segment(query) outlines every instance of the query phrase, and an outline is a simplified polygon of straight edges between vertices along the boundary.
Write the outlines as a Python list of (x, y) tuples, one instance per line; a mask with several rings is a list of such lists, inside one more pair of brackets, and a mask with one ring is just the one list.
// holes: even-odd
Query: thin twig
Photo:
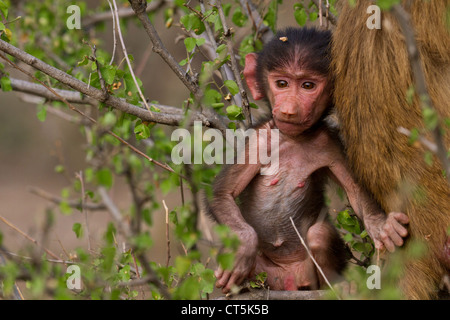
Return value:
[(91, 251), (91, 246), (89, 228), (88, 219), (88, 215), (85, 204), (87, 196), (85, 192), (85, 188), (83, 176), (83, 172), (81, 170), (80, 172), (76, 174), (77, 178), (80, 180), (82, 197), (81, 198), (81, 204), (82, 212), (84, 216), (85, 219), (86, 233), (87, 238), (88, 242), (88, 250)]
[(128, 238), (131, 235), (131, 231), (129, 226), (124, 220), (120, 211), (116, 206), (109, 196), (105, 188), (103, 187), (99, 187), (98, 190), (103, 202), (107, 208), (110, 213), (112, 217), (116, 222), (123, 235)]
[(255, 5), (249, 0), (239, 0), (242, 8), (246, 14), (248, 16), (251, 18), (253, 25), (255, 29), (255, 38), (258, 38), (260, 36), (263, 43), (267, 43), (274, 35), (271, 29), (265, 24), (263, 19), (259, 13)]
[(73, 200), (69, 201), (58, 197), (51, 194), (41, 189), (34, 187), (28, 187), (28, 191), (31, 193), (43, 198), (56, 204), (59, 204), (63, 202), (67, 203), (68, 207), (75, 208), (80, 210), (84, 209), (95, 210), (105, 210), (106, 208), (104, 204), (102, 203), (97, 204), (93, 203), (83, 203), (82, 201), (78, 200)]
[(163, 205), (165, 209), (165, 214), (166, 232), (166, 236), (167, 250), (167, 254), (166, 267), (170, 266), (169, 265), (170, 260), (171, 256), (170, 247), (169, 228), (169, 213), (168, 208), (164, 200), (162, 200)]
[(147, 103), (146, 99), (144, 96), (138, 83), (128, 56), (127, 50), (123, 39), (121, 30), (120, 26), (120, 22), (116, 2), (115, 0), (111, 0), (113, 1), (115, 17), (117, 28), (117, 33), (118, 33), (121, 44), (125, 59), (126, 59), (128, 67), (132, 77), (141, 99), (145, 106), (147, 110), (151, 113), (152, 113), (150, 108)]
[(312, 254), (303, 238), (300, 234), (294, 222), (292, 217), (290, 217), (290, 222), (291, 220), (292, 225), (296, 232), (301, 242), (305, 248), (308, 254), (317, 268), (320, 273), (331, 290), (336, 296), (339, 300), (341, 300), (340, 296), (337, 293), (333, 288), (331, 284), (328, 280), (323, 271), (317, 262)]
[(116, 33), (116, 21), (113, 8), (110, 1), (108, 0), (109, 7), (110, 7), (113, 24), (113, 51), (111, 59), (109, 65), (112, 65), (113, 61), (114, 61), (117, 44)]
[[(2, 216), (0, 216), (0, 220), (17, 232), (36, 245), (40, 247), (42, 247), (38, 242), (38, 241), (33, 238), (21, 230), (5, 218)], [(48, 249), (43, 247), (43, 248), (46, 253), (50, 255), (56, 259), (59, 259), (59, 257)]]
[(329, 4), (327, 1), (327, 7), (324, 8), (324, 6), (321, 0), (311, 0), (319, 10), (319, 13), (320, 11), (323, 16), (325, 11), (325, 16), (327, 20), (331, 22), (331, 24), (335, 25), (336, 27), (337, 23), (337, 18), (330, 12), (329, 11)]
[(322, 0), (319, 0), (319, 7), (318, 5), (319, 13), (319, 26), (322, 27), (323, 25), (323, 17), (322, 10), (323, 12), (322, 7)]

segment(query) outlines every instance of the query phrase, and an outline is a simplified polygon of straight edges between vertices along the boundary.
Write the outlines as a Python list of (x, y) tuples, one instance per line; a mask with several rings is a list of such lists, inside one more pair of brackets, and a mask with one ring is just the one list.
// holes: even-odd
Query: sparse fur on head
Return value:
[(257, 78), (259, 91), (264, 95), (267, 90), (267, 72), (275, 70), (285, 70), (290, 67), (292, 68), (312, 71), (325, 76), (329, 76), (330, 64), (330, 52), (331, 32), (318, 30), (314, 28), (293, 28), (291, 27), (277, 32), (274, 38), (268, 43), (264, 47), (258, 54), (257, 66)]

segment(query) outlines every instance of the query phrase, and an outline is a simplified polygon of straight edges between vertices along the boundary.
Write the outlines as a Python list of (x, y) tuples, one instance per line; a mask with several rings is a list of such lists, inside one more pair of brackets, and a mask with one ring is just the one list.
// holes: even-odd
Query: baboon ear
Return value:
[(256, 53), (250, 53), (245, 56), (245, 58), (244, 77), (252, 95), (255, 100), (259, 100), (263, 98), (264, 98), (264, 94), (261, 93), (258, 87), (257, 74), (256, 70), (257, 68), (257, 57), (258, 57)]

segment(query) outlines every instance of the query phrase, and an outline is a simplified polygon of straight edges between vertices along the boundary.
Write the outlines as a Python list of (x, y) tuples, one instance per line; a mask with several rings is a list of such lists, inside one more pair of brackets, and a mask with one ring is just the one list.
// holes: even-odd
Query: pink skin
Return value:
[[(274, 190), (286, 190), (286, 184), (295, 184), (297, 191), (282, 195), (286, 202), (306, 195), (314, 172), (326, 168), (330, 177), (343, 187), (355, 212), (364, 223), (377, 248), (394, 251), (396, 246), (403, 246), (403, 239), (408, 233), (403, 224), (410, 222), (404, 213), (393, 212), (385, 215), (366, 193), (357, 185), (348, 169), (340, 147), (324, 128), (319, 128), (312, 134), (302, 134), (319, 120), (329, 104), (330, 90), (327, 78), (306, 70), (298, 70), (289, 67), (287, 70), (270, 72), (266, 75), (269, 87), (267, 97), (272, 107), (273, 120), (263, 125), (268, 129), (277, 127), (280, 131), (280, 170), (275, 176), (263, 177), (258, 175), (262, 164), (246, 165), (233, 165), (216, 191), (212, 207), (219, 222), (228, 225), (240, 238), (241, 244), (236, 254), (233, 270), (218, 270), (214, 273), (217, 279), (216, 286), (226, 293), (247, 278), (264, 271), (268, 273), (268, 282), (272, 290), (296, 290), (302, 287), (313, 287), (324, 279), (318, 279), (313, 265), (300, 243), (294, 244), (285, 241), (283, 237), (273, 239), (274, 232), (278, 232), (277, 227), (269, 224), (267, 233), (257, 233), (244, 217), (234, 200), (251, 184), (259, 192), (266, 205), (273, 203), (273, 195), (280, 194), (267, 191), (266, 185)], [(307, 243), (314, 256), (329, 279), (336, 274), (334, 263), (327, 250), (334, 240), (332, 231), (334, 227), (327, 222), (317, 222), (306, 230)], [(246, 58), (246, 66), (244, 72), (248, 86), (255, 100), (262, 99), (265, 95), (259, 91), (256, 81), (256, 54), (248, 54)], [(245, 212), (247, 218), (255, 220), (254, 212)], [(294, 210), (309, 210), (301, 205)], [(278, 210), (277, 204), (273, 204), (274, 210)], [(258, 143), (269, 143), (260, 139)], [(281, 254), (277, 252), (289, 252), (289, 254)], [(281, 213), (272, 211), (273, 215)]]

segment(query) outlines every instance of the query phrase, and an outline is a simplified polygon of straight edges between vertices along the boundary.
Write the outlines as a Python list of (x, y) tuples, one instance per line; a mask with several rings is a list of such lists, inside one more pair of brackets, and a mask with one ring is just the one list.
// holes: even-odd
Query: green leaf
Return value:
[(244, 14), (242, 12), (240, 7), (237, 7), (233, 14), (232, 18), (232, 22), (237, 26), (239, 27), (243, 27), (244, 26), (248, 19), (248, 17)]
[(79, 223), (75, 223), (72, 228), (72, 229), (75, 233), (77, 238), (81, 238), (83, 234), (83, 229), (81, 224)]
[(205, 27), (204, 24), (198, 16), (194, 13), (191, 13), (181, 17), (180, 22), (183, 24), (187, 31), (193, 31), (198, 35), (199, 35), (205, 31)]
[(65, 171), (65, 167), (62, 165), (57, 165), (56, 167), (55, 165), (54, 171), (57, 173), (63, 173)]
[(430, 151), (426, 151), (424, 155), (424, 160), (427, 165), (431, 167), (433, 164), (433, 153)]
[(115, 66), (107, 65), (106, 65), (101, 68), (101, 72), (104, 79), (107, 84), (110, 85), (114, 83), (115, 76), (116, 74), (116, 70), (117, 70)]
[(414, 86), (410, 86), (407, 91), (406, 93), (406, 97), (407, 103), (411, 105), (413, 102), (415, 91)]
[(147, 250), (151, 248), (153, 244), (153, 240), (148, 232), (138, 234), (134, 239), (132, 239), (133, 244), (135, 245), (137, 249), (142, 250)]
[(225, 104), (223, 103), (214, 103), (210, 105), (215, 109), (219, 109), (223, 107), (224, 107)]
[(180, 67), (181, 66), (185, 66), (187, 63), (189, 59), (190, 58), (187, 58), (182, 60), (179, 62)]
[(232, 270), (234, 263), (234, 254), (230, 253), (222, 253), (217, 255), (217, 261), (222, 269), (225, 270)]
[(213, 292), (215, 286), (216, 278), (215, 278), (213, 270), (209, 269), (205, 269), (201, 274), (200, 283), (200, 289), (203, 293), (207, 293), (209, 294)]
[(145, 123), (141, 123), (135, 127), (134, 132), (136, 135), (136, 139), (139, 140), (145, 139), (149, 138), (150, 134), (150, 128)]
[(318, 18), (318, 13), (315, 11), (314, 11), (310, 13), (309, 16), (309, 20), (313, 22)]
[(108, 168), (104, 168), (97, 171), (96, 176), (98, 184), (104, 186), (109, 189), (110, 188), (112, 187), (113, 181), (113, 176), (111, 172)]
[(112, 246), (115, 240), (115, 235), (117, 232), (115, 227), (113, 223), (111, 222), (109, 223), (108, 224), (107, 229), (104, 235), (104, 238), (107, 244)]
[(184, 39), (184, 43), (186, 47), (186, 49), (188, 52), (192, 52), (194, 49), (196, 45), (196, 40), (193, 38), (189, 37)]
[(439, 121), (439, 119), (438, 115), (434, 109), (427, 107), (425, 108), (424, 108), (422, 112), (425, 125), (428, 130), (434, 130), (436, 127)]
[(0, 31), (2, 31), (6, 29), (5, 25), (1, 22), (0, 23)]
[(366, 255), (369, 255), (372, 250), (372, 246), (370, 243), (366, 243), (356, 242), (352, 247), (353, 249)]
[(11, 85), (11, 81), (9, 77), (5, 76), (0, 79), (0, 85), (2, 89), (2, 91), (6, 92), (11, 91), (13, 90)]
[(176, 290), (174, 297), (176, 299), (196, 300), (200, 298), (199, 291), (200, 293), (200, 284), (197, 277), (189, 277), (182, 282)]
[(203, 98), (203, 103), (206, 105), (212, 105), (216, 103), (220, 103), (222, 100), (222, 95), (217, 90), (208, 88), (205, 91)]
[(390, 10), (391, 8), (391, 7), (400, 2), (400, 0), (377, 0), (376, 4), (380, 7), (381, 10)]
[(299, 9), (294, 11), (294, 16), (296, 21), (300, 26), (304, 26), (306, 23), (308, 18), (308, 14), (306, 12), (304, 8)]
[(47, 106), (42, 104), (41, 104), (37, 106), (37, 118), (40, 120), (38, 121), (44, 122), (46, 120), (47, 110)]
[(206, 42), (206, 39), (204, 38), (196, 38), (196, 45), (200, 47), (202, 45)]
[(113, 265), (116, 252), (116, 251), (115, 247), (106, 247), (101, 250), (103, 257), (103, 259), (101, 265), (104, 271), (109, 272), (111, 269)]
[(78, 66), (82, 66), (87, 65), (90, 61), (87, 55), (85, 55), (83, 59), (84, 60), (82, 60), (78, 62)]
[(0, 9), (5, 19), (9, 18), (8, 17), (8, 5), (2, 0), (0, 0)]
[(102, 119), (101, 122), (103, 126), (109, 127), (113, 126), (116, 122), (117, 120), (116, 116), (114, 112), (110, 111), (105, 114)]
[(416, 128), (412, 128), (410, 132), (409, 143), (412, 144), (417, 141), (420, 135), (420, 133), (418, 129)]
[(231, 80), (227, 80), (223, 82), (225, 83), (224, 84), (228, 89), (232, 95), (235, 95), (239, 93), (239, 89), (237, 83), (235, 81)]
[(177, 256), (175, 260), (175, 267), (177, 271), (177, 272), (180, 276), (184, 276), (189, 270), (191, 266), (191, 262), (192, 262), (190, 258), (185, 256)]
[(272, 30), (272, 31), (276, 31), (276, 27), (278, 8), (278, 1), (271, 1), (268, 7), (267, 13), (264, 17), (264, 23), (269, 26)]
[(231, 120), (235, 120), (238, 119), (239, 116), (242, 115), (242, 108), (234, 104), (227, 107), (226, 110), (228, 116)]
[(63, 201), (61, 201), (59, 205), (59, 208), (62, 214), (65, 215), (70, 215), (72, 213), (72, 209), (68, 203), (69, 202)]

